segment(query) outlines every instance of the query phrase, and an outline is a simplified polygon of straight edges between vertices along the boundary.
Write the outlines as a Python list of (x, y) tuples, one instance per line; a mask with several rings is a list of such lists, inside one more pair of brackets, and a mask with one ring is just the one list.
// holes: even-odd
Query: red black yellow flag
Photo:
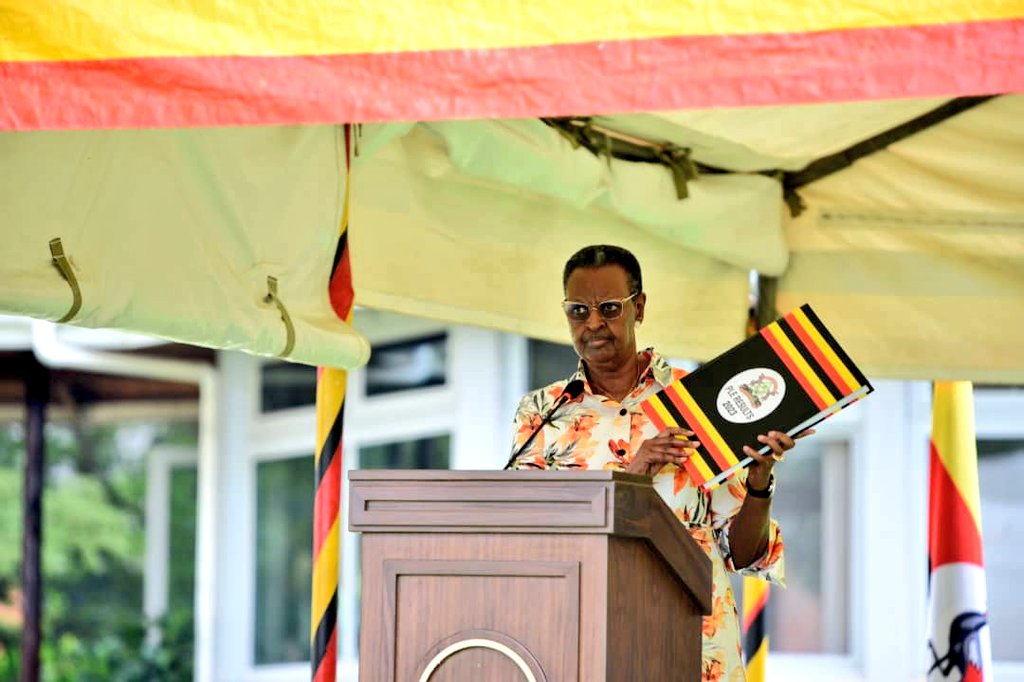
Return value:
[(984, 682), (993, 678), (991, 646), (981, 528), (981, 512), (972, 383), (964, 381), (937, 381), (934, 386), (932, 437), (930, 447), (929, 535), (928, 667), (925, 675), (928, 682)]

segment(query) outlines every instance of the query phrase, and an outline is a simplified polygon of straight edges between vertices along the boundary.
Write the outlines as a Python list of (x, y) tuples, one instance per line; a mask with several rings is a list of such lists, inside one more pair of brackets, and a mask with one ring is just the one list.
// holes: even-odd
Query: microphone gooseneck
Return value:
[(574, 379), (567, 384), (553, 406), (548, 412), (541, 422), (533, 431), (524, 443), (513, 453), (502, 470), (508, 470), (546, 424), (550, 422), (557, 410), (565, 404), (574, 401), (583, 393), (584, 383), (581, 379)]

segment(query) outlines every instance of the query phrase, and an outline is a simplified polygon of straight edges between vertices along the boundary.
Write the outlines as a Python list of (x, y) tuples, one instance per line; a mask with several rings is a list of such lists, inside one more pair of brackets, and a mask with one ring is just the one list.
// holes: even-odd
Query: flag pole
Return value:
[[(317, 427), (314, 469), (316, 482), (314, 508), (312, 597), (311, 604), (311, 658), (313, 682), (335, 682), (337, 667), (337, 625), (339, 576), (342, 470), (342, 434), (347, 372), (336, 368), (320, 367), (317, 373), (316, 400)], [(346, 123), (343, 127), (345, 158), (345, 190), (339, 233), (329, 285), (329, 297), (335, 313), (347, 323), (351, 322), (354, 297), (347, 239), (350, 198), (352, 127)]]
[(766, 616), (766, 606), (770, 593), (770, 585), (767, 581), (747, 576), (743, 580), (742, 611), (742, 638), (744, 658), (746, 662), (746, 682), (764, 682), (766, 678), (766, 661), (768, 653), (768, 638)]
[[(743, 582), (741, 624), (743, 653), (745, 662), (747, 682), (766, 682), (766, 662), (768, 654), (768, 640), (766, 607), (770, 592), (770, 582), (757, 578), (744, 576)], [(754, 307), (750, 312), (746, 331), (748, 337), (757, 334), (758, 330), (769, 324), (776, 318), (775, 295), (777, 288), (777, 279), (759, 275), (757, 281), (757, 299)]]

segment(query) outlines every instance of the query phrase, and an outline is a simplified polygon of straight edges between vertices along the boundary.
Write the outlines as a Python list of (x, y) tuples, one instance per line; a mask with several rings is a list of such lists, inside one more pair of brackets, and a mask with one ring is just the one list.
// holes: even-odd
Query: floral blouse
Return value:
[[(545, 425), (515, 462), (517, 469), (624, 469), (644, 441), (656, 435), (657, 431), (640, 407), (644, 400), (684, 375), (686, 371), (670, 367), (664, 358), (650, 348), (642, 352), (648, 365), (633, 391), (620, 403), (604, 396), (592, 393), (581, 363), (573, 376), (527, 394), (520, 403), (515, 418), (514, 452), (523, 444), (549, 411), (570, 379), (580, 379), (585, 383), (581, 399), (561, 406), (549, 424)], [(771, 521), (767, 548), (764, 554), (749, 566), (738, 570), (733, 566), (729, 542), (730, 521), (739, 511), (745, 496), (745, 470), (709, 493), (692, 484), (686, 470), (669, 463), (654, 476), (653, 486), (713, 562), (713, 613), (703, 619), (702, 682), (732, 682), (745, 680), (737, 606), (726, 571), (759, 577), (781, 585), (784, 579), (783, 540), (776, 521)]]

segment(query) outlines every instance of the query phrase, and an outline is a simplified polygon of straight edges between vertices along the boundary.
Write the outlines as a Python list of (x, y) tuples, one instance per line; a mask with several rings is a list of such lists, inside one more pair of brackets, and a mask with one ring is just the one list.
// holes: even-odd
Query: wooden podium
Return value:
[(363, 533), (360, 651), (361, 682), (683, 682), (700, 680), (701, 616), (711, 611), (711, 563), (649, 484), (648, 477), (605, 471), (526, 471), (500, 472), (364, 470), (350, 472), (350, 529)]

